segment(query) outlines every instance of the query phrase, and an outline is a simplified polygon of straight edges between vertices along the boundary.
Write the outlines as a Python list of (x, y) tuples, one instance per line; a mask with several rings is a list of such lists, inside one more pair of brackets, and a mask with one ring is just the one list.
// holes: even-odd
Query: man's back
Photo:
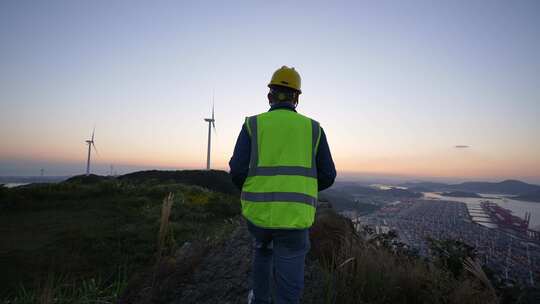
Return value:
[[(247, 178), (250, 166), (252, 145), (251, 134), (244, 122), (236, 143), (233, 155), (230, 160), (229, 164), (231, 177), (235, 185), (241, 190)], [(332, 158), (324, 129), (321, 126), (317, 149), (314, 154), (315, 160), (316, 174), (318, 191), (322, 191), (332, 185), (335, 179), (336, 175), (335, 167)], [(294, 107), (286, 103), (272, 105), (268, 113), (276, 112), (277, 111), (282, 112), (286, 111), (296, 113)]]
[(304, 283), (304, 267), (305, 257), (310, 248), (308, 228), (313, 224), (318, 192), (330, 186), (334, 181), (336, 173), (324, 132), (318, 122), (295, 112), (299, 97), (301, 80), (295, 69), (284, 66), (274, 73), (268, 86), (270, 90), (268, 97), (271, 108), (268, 112), (246, 118), (235, 147), (234, 153), (229, 163), (232, 180), (241, 190), (242, 215), (246, 218), (248, 227), (254, 239), (253, 275), (252, 288), (248, 301), (252, 304), (271, 304), (270, 288), (271, 272), (275, 289), (275, 304), (298, 303), (301, 297)]
[(315, 155), (320, 134), (320, 128), (317, 122), (297, 113), (285, 109), (281, 109), (246, 118), (246, 126), (251, 139), (250, 167), (247, 179), (243, 185), (241, 198), (243, 215), (252, 223), (257, 226), (267, 228), (294, 229), (302, 229), (310, 227), (313, 223), (318, 192)]
[(314, 131), (319, 135), (318, 124), (315, 127), (312, 120), (298, 113), (284, 109), (281, 109), (264, 113), (257, 116), (258, 126), (259, 159), (259, 166), (301, 166), (307, 168), (312, 167), (312, 157), (315, 151), (311, 150), (319, 137), (313, 138)]

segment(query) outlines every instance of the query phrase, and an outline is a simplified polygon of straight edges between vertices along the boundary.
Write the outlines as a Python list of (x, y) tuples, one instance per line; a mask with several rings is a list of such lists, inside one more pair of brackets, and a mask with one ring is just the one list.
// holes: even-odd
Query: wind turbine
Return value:
[(90, 173), (90, 167), (91, 151), (92, 146), (97, 154), (98, 153), (96, 147), (95, 148), (94, 138), (95, 126), (92, 133), (91, 139), (85, 141), (88, 145), (87, 163), (86, 168), (86, 175), (87, 177)]
[(213, 98), (212, 113), (212, 117), (210, 118), (205, 118), (204, 121), (208, 122), (208, 136), (207, 155), (207, 164), (206, 169), (209, 170), (210, 170), (210, 161), (211, 141), (211, 130), (213, 127), (215, 133), (216, 131), (215, 127), (214, 110), (214, 96)]

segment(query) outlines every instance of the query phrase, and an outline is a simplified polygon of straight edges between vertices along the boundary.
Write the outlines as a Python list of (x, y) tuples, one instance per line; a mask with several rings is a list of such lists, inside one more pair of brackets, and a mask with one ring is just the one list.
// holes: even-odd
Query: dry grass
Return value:
[(39, 303), (42, 304), (49, 304), (53, 303), (54, 295), (54, 273), (50, 272), (46, 280), (44, 285), (41, 289), (39, 295)]
[(174, 195), (171, 191), (163, 200), (160, 222), (160, 228), (158, 234), (158, 241), (157, 258), (159, 263), (162, 256), (166, 238), (168, 234), (170, 220), (169, 222), (172, 207), (174, 200)]
[(495, 289), (486, 274), (483, 270), (481, 266), (477, 261), (470, 258), (468, 258), (464, 261), (463, 266), (464, 264), (464, 269), (468, 271), (470, 273), (490, 291), (491, 295), (491, 297), (494, 301), (493, 303), (499, 302), (497, 300), (497, 295)]
[(163, 263), (162, 259), (166, 241), (169, 231), (170, 216), (174, 199), (174, 193), (170, 192), (165, 198), (164, 197), (161, 211), (160, 224), (160, 228), (158, 233), (156, 258), (156, 262), (153, 273), (152, 278), (152, 282), (149, 287), (152, 291), (156, 284), (156, 280), (160, 275), (163, 271), (163, 269), (169, 267), (163, 267), (169, 263)]
[(468, 304), (497, 303), (497, 298), (493, 289), (484, 273), (474, 261), (470, 261), (466, 265), (475, 276), (465, 276), (455, 280), (450, 273), (418, 258), (412, 257), (396, 252), (373, 241), (369, 241), (356, 233), (350, 222), (337, 214), (329, 212), (319, 216), (316, 224), (312, 229), (312, 240), (313, 252), (325, 270), (326, 274), (326, 291), (327, 297), (324, 302), (345, 304), (360, 303), (429, 303)]
[(172, 236), (171, 233), (170, 221), (174, 198), (174, 193), (169, 193), (163, 200), (161, 211), (160, 224), (160, 228), (158, 234), (157, 245), (156, 260), (152, 268), (147, 272), (143, 272), (131, 279), (130, 282), (120, 298), (119, 303), (126, 304), (136, 304), (167, 303), (171, 301), (175, 290), (181, 287), (181, 285), (189, 280), (196, 267), (199, 265), (209, 249), (208, 241), (199, 240), (182, 247), (175, 251), (171, 241)]

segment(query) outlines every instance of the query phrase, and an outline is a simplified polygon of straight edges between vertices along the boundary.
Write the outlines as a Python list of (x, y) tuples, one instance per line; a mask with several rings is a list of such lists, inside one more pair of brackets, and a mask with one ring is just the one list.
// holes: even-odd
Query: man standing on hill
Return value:
[(248, 228), (255, 240), (254, 245), (252, 288), (248, 300), (250, 304), (271, 303), (271, 278), (273, 278), (275, 303), (299, 303), (304, 285), (304, 269), (305, 257), (310, 248), (309, 230), (314, 221), (318, 192), (331, 186), (335, 180), (336, 172), (324, 131), (317, 122), (296, 112), (299, 96), (301, 92), (301, 77), (295, 69), (283, 66), (274, 73), (268, 86), (270, 90), (267, 96), (270, 104), (270, 111), (251, 117), (247, 117), (237, 140), (233, 155), (229, 163), (232, 180), (242, 191), (241, 195), (242, 213), (247, 221)]

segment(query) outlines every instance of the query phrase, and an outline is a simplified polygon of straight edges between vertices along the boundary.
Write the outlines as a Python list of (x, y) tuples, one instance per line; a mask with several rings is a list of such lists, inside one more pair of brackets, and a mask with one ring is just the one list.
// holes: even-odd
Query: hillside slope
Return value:
[[(317, 210), (317, 218), (314, 225), (310, 230), (311, 250), (306, 261), (305, 288), (302, 303), (306, 304), (409, 303), (443, 303), (454, 304), (493, 303), (493, 294), (475, 278), (467, 274), (454, 278), (447, 271), (416, 257), (397, 252), (385, 240), (386, 236), (369, 237), (370, 241), (355, 233), (353, 224), (348, 220), (338, 215), (333, 209), (323, 208)], [(120, 302), (124, 304), (145, 304), (149, 303), (172, 304), (209, 304), (218, 303), (227, 304), (246, 303), (251, 272), (251, 239), (243, 221), (237, 218), (235, 231), (219, 245), (209, 245), (202, 241), (186, 244), (159, 266), (150, 270), (142, 279), (131, 281)]]
[[(220, 188), (232, 193), (232, 183), (226, 184), (226, 172), (215, 172), (201, 173), (210, 179), (205, 182), (203, 177), (181, 183), (168, 179), (163, 182), (137, 175), (138, 179), (120, 179), (98, 176), (78, 176), (57, 184), (36, 184), (13, 188), (0, 188), (0, 304), (5, 298), (36, 297), (39, 293), (39, 289), (52, 277), (57, 285), (83, 287), (92, 281), (95, 288), (111, 297), (115, 296), (111, 286), (121, 287), (125, 279), (153, 262), (157, 246), (156, 237), (160, 228), (163, 200), (169, 193), (174, 193), (174, 201), (170, 215), (170, 235), (167, 239), (166, 250), (171, 251), (179, 244), (196, 239), (211, 237), (215, 238), (222, 234), (228, 234), (233, 227), (226, 220), (239, 214), (240, 205), (238, 196), (210, 190), (208, 188)], [(83, 290), (76, 288), (62, 291), (66, 303), (78, 298)], [(30, 300), (13, 303), (34, 303)], [(191, 172), (180, 176), (199, 174)], [(198, 183), (209, 187), (193, 186)]]

